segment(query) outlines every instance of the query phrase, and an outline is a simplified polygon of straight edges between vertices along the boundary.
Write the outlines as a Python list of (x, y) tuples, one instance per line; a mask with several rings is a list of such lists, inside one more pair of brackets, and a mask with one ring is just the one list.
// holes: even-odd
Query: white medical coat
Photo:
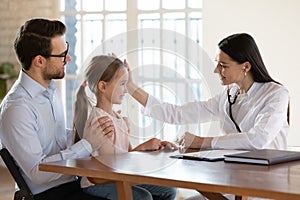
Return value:
[(234, 117), (242, 132), (238, 133), (234, 124), (230, 118), (228, 110), (229, 106), (227, 98), (227, 89), (219, 94), (205, 101), (190, 102), (183, 105), (175, 105), (163, 102), (149, 95), (143, 114), (162, 121), (173, 124), (192, 124), (213, 121), (219, 121), (222, 132), (220, 136), (214, 137), (211, 144), (213, 148), (238, 149), (260, 149), (264, 148), (277, 149), (287, 149), (287, 137), (289, 126), (287, 120), (287, 112), (289, 101), (289, 95), (287, 89), (283, 86), (273, 82), (263, 83), (254, 82), (242, 102)]

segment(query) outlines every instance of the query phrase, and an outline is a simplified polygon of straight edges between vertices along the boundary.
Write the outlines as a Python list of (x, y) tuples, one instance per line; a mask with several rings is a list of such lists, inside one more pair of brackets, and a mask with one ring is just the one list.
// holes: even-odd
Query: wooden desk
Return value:
[(101, 158), (101, 162), (95, 158), (79, 159), (40, 164), (39, 168), (43, 171), (53, 172), (91, 177), (90, 180), (96, 183), (101, 178), (116, 181), (118, 188), (118, 193), (121, 199), (132, 199), (131, 186), (135, 184), (149, 184), (173, 187), (194, 189), (200, 191), (234, 194), (241, 196), (251, 196), (284, 200), (300, 199), (300, 161), (291, 162), (269, 166), (251, 165), (247, 164), (227, 163), (221, 161), (215, 162), (195, 161), (169, 158), (170, 154), (178, 153), (162, 152), (146, 153), (134, 152), (126, 154)]

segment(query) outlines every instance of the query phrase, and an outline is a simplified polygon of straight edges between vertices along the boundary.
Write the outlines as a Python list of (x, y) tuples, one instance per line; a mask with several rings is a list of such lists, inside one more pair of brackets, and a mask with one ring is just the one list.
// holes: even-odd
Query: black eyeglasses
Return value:
[(66, 42), (67, 46), (66, 52), (65, 50), (62, 54), (41, 54), (42, 56), (47, 57), (62, 57), (63, 58), (63, 62), (66, 62), (66, 57), (68, 53), (69, 48), (69, 44), (70, 43)]

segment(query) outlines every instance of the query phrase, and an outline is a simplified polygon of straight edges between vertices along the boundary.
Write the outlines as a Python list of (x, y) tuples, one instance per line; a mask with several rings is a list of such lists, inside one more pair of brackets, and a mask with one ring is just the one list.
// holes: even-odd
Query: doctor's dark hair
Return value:
[[(258, 48), (256, 43), (252, 36), (248, 34), (244, 33), (240, 33), (238, 34), (234, 34), (229, 36), (225, 38), (219, 42), (218, 46), (221, 50), (232, 58), (232, 59), (240, 64), (248, 61), (251, 65), (251, 73), (252, 71), (254, 81), (263, 83), (266, 82), (274, 82), (281, 85), (282, 84), (271, 78), (265, 66)], [(287, 120), (289, 125), (290, 117), (290, 103), (288, 103), (287, 114)]]
[(85, 87), (88, 86), (91, 91), (96, 97), (96, 99), (99, 94), (98, 89), (98, 83), (101, 81), (110, 82), (114, 78), (117, 71), (122, 67), (126, 67), (121, 60), (117, 58), (112, 56), (100, 55), (101, 56), (96, 56), (92, 58), (84, 72), (84, 81), (79, 88), (76, 94), (74, 114), (73, 125), (73, 129), (77, 132), (78, 136), (82, 138), (84, 129), (85, 123), (87, 119), (89, 110), (92, 108), (92, 103), (86, 94)]
[(39, 18), (37, 18), (26, 21), (24, 25), (21, 26), (17, 34), (16, 38), (14, 42), (14, 48), (18, 58), (24, 70), (29, 70), (33, 58), (38, 55), (48, 55), (52, 53), (51, 39), (57, 36), (65, 35), (66, 30), (66, 26), (61, 22), (57, 20), (51, 20)]
[(248, 61), (251, 65), (251, 70), (255, 82), (273, 82), (278, 83), (278, 82), (272, 79), (267, 70), (264, 63), (256, 43), (252, 36), (248, 34), (244, 33), (240, 33), (238, 34), (234, 34), (229, 36), (225, 38), (219, 42), (218, 46), (221, 50), (232, 58), (232, 59), (240, 64), (245, 62)]

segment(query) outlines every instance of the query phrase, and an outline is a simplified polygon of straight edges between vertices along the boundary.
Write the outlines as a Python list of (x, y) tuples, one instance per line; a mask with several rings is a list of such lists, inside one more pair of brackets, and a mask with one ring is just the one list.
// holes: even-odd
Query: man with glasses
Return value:
[(88, 195), (82, 192), (79, 181), (75, 176), (52, 173), (48, 173), (39, 171), (38, 167), (40, 163), (77, 158), (88, 157), (91, 153), (99, 148), (100, 141), (104, 136), (102, 128), (111, 125), (112, 122), (105, 119), (99, 120), (99, 123), (91, 124), (92, 119), (87, 120), (82, 139), (73, 145), (74, 135), (72, 131), (67, 131), (65, 127), (64, 114), (62, 102), (53, 79), (62, 79), (65, 75), (65, 66), (71, 59), (68, 50), (69, 46), (64, 37), (66, 29), (65, 25), (61, 21), (42, 19), (31, 19), (24, 24), (20, 29), (14, 43), (15, 50), (22, 67), (18, 78), (11, 89), (2, 102), (0, 108), (0, 137), (3, 147), (8, 149), (19, 166), (22, 174), (34, 196), (35, 200), (43, 199), (44, 200), (79, 200), (100, 199)]
[(67, 47), (66, 51), (60, 54), (48, 54), (50, 55), (44, 54), (40, 54), (43, 56), (48, 58), (49, 57), (61, 57), (63, 62), (65, 63), (66, 62), (66, 58), (68, 54), (69, 47), (69, 43), (67, 41), (66, 43)]

